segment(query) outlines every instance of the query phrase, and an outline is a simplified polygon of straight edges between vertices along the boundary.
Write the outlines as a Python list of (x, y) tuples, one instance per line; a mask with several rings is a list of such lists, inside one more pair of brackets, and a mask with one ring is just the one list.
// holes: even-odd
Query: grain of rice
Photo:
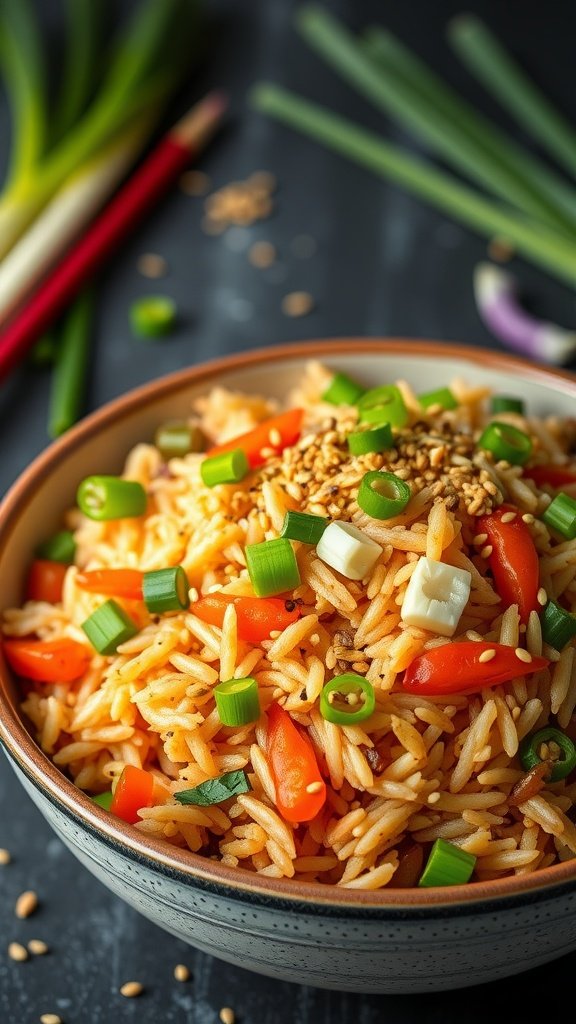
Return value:
[(238, 802), (250, 816), (262, 827), (281, 849), (285, 851), (293, 860), (297, 856), (292, 833), (286, 824), (278, 815), (259, 800), (248, 794), (240, 794), (237, 798)]
[(23, 962), (29, 959), (29, 955), (27, 949), (21, 944), (17, 942), (11, 942), (8, 947), (8, 956), (13, 960), (17, 962)]
[(480, 713), (470, 728), (460, 754), (459, 759), (450, 779), (450, 793), (457, 794), (469, 780), (474, 770), (474, 756), (486, 745), (492, 725), (497, 715), (497, 709), (494, 700), (488, 700)]
[(303, 617), (286, 627), (277, 639), (273, 643), (268, 652), (268, 661), (273, 662), (285, 657), (301, 644), (312, 632), (318, 623), (318, 616), (314, 614), (310, 614)]

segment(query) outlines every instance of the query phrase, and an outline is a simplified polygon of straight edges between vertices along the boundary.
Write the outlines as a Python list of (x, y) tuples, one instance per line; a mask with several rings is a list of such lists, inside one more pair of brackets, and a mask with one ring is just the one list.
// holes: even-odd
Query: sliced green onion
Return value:
[(321, 397), (323, 401), (336, 405), (344, 404), (355, 405), (366, 390), (344, 373), (338, 373), (334, 375), (329, 386)]
[(238, 448), (231, 451), (227, 451), (204, 459), (200, 466), (200, 471), (203, 483), (209, 488), (220, 484), (227, 484), (239, 482), (245, 478), (249, 471), (249, 464), (246, 454), (242, 448)]
[(576, 634), (576, 617), (568, 612), (554, 601), (549, 600), (540, 615), (542, 634), (543, 641), (560, 652)]
[(542, 514), (541, 518), (549, 528), (554, 530), (561, 534), (566, 539), (571, 540), (576, 537), (576, 501), (572, 498), (563, 492), (560, 492), (552, 501)]
[(150, 338), (163, 336), (168, 334), (173, 330), (176, 323), (177, 315), (176, 305), (173, 300), (165, 296), (156, 295), (142, 297), (134, 301), (130, 308), (130, 321), (133, 333), (139, 338)]
[(405, 426), (409, 417), (401, 392), (395, 385), (385, 385), (366, 392), (358, 402), (359, 416), (361, 422), (380, 423), (388, 423), (399, 428)]
[(259, 597), (273, 596), (294, 589), (300, 585), (300, 575), (295, 555), (289, 540), (284, 537), (246, 546), (245, 552), (248, 571), (255, 593)]
[(58, 532), (41, 543), (36, 549), (37, 556), (43, 559), (60, 562), (67, 564), (73, 563), (76, 551), (76, 544), (73, 534), (69, 531), (63, 530)]
[(513, 465), (522, 465), (527, 461), (532, 451), (532, 441), (528, 435), (509, 424), (497, 421), (493, 421), (483, 432), (478, 442), (478, 447), (491, 451), (497, 461), (504, 460)]
[(76, 497), (77, 503), (81, 511), (90, 518), (97, 521), (104, 521), (143, 515), (146, 510), (146, 492), (140, 483), (123, 479), (115, 476), (95, 475), (86, 478), (79, 486)]
[(450, 388), (444, 387), (418, 396), (419, 402), (424, 409), (428, 409), (438, 405), (443, 410), (453, 410), (458, 407), (458, 403), (453, 393)]
[(97, 652), (103, 655), (109, 655), (115, 653), (118, 646), (133, 637), (138, 631), (138, 627), (120, 606), (113, 599), (109, 599), (92, 613), (80, 626)]
[(251, 677), (223, 681), (215, 687), (214, 692), (218, 714), (221, 722), (224, 726), (234, 727), (244, 725), (258, 720), (260, 713), (259, 690), (257, 681)]
[(463, 884), (469, 881), (474, 869), (477, 857), (442, 839), (437, 839), (434, 843), (427, 862), (418, 884), (421, 887), (449, 886)]
[(316, 546), (329, 523), (329, 519), (319, 516), (291, 510), (286, 512), (281, 532), (281, 537), (297, 541)]
[(392, 518), (402, 513), (410, 500), (411, 492), (409, 485), (398, 477), (394, 473), (382, 471), (372, 471), (365, 474), (360, 484), (357, 498), (358, 504), (363, 511), (373, 518), (383, 520)]
[(525, 771), (529, 771), (544, 761), (550, 768), (549, 781), (556, 782), (568, 776), (576, 767), (576, 747), (568, 736), (554, 727), (546, 727), (525, 737), (522, 741), (519, 748), (519, 756)]
[(521, 398), (517, 398), (512, 396), (498, 395), (494, 395), (491, 399), (490, 407), (492, 413), (511, 412), (524, 415), (524, 402)]
[(97, 795), (92, 797), (93, 802), (106, 810), (110, 810), (113, 798), (113, 794), (111, 790)]
[(390, 449), (393, 445), (393, 438), (392, 429), (390, 423), (385, 423), (372, 429), (361, 430), (350, 434), (347, 439), (349, 451), (356, 456), (373, 452), (379, 453)]
[(240, 769), (225, 773), (219, 777), (208, 780), (195, 787), (177, 792), (174, 795), (177, 802), (186, 805), (209, 806), (221, 803), (238, 794), (248, 792), (251, 788), (245, 772)]
[(189, 588), (189, 583), (186, 573), (181, 565), (145, 572), (143, 576), (142, 588), (144, 601), (149, 613), (163, 613), (168, 611), (183, 610), (188, 608), (190, 603), (188, 594)]
[(155, 433), (154, 442), (164, 460), (172, 458), (182, 457), (191, 452), (199, 453), (205, 450), (206, 440), (200, 428), (195, 425), (180, 421), (171, 421), (161, 425)]
[(375, 706), (375, 695), (373, 686), (361, 676), (354, 673), (345, 673), (335, 677), (325, 685), (321, 693), (320, 704), (320, 711), (324, 719), (335, 724), (342, 725), (355, 724), (368, 718), (373, 713)]

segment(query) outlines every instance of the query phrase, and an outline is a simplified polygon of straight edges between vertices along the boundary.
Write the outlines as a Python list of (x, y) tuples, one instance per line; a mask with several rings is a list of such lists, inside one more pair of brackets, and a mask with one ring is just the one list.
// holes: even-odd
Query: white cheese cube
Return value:
[(319, 558), (346, 577), (353, 580), (361, 580), (371, 571), (383, 549), (365, 533), (350, 523), (337, 521), (329, 524), (325, 530), (316, 548)]
[(406, 624), (416, 626), (449, 637), (454, 635), (459, 621), (470, 594), (471, 574), (467, 571), (421, 556), (409, 581), (401, 611), (401, 618)]

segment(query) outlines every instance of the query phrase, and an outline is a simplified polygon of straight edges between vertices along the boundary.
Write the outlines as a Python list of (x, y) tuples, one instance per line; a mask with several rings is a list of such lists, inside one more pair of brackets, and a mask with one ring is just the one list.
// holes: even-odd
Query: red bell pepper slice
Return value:
[[(545, 657), (533, 656), (531, 662), (523, 662), (516, 654), (514, 649), (502, 644), (472, 641), (466, 641), (446, 644), (429, 650), (416, 657), (406, 669), (402, 685), (407, 692), (424, 695), (465, 694), (480, 691), (486, 687), (497, 685), (540, 670), (548, 666), (549, 662)], [(480, 661), (481, 654), (492, 650), (496, 653), (490, 660)]]
[(309, 821), (319, 813), (326, 800), (326, 786), (320, 772), (314, 751), (310, 742), (298, 729), (287, 712), (279, 704), (272, 704), (268, 710), (268, 724), (267, 751), (276, 790), (276, 805), (281, 815), (289, 822), (298, 823)]
[(26, 588), (26, 599), (30, 600), (47, 602), (51, 604), (57, 604), (61, 602), (65, 576), (69, 566), (61, 562), (42, 559), (36, 559), (31, 565), (28, 576)]
[(295, 443), (300, 435), (304, 411), (300, 409), (293, 409), (274, 417), (265, 420), (252, 430), (236, 437), (222, 444), (212, 447), (207, 453), (209, 457), (239, 448), (243, 450), (247, 456), (250, 467), (255, 468), (263, 464), (270, 455), (262, 454), (263, 451), (272, 451), (275, 455)]
[(26, 639), (12, 639), (4, 640), (3, 647), (6, 658), (11, 668), (20, 676), (38, 682), (70, 682), (82, 677), (91, 660), (91, 653), (86, 646), (70, 638), (64, 639), (45, 641)]
[[(526, 623), (532, 610), (541, 611), (537, 598), (539, 587), (539, 558), (531, 534), (518, 509), (513, 506), (504, 504), (492, 513), (478, 518), (478, 532), (487, 534), (487, 542), (492, 548), (492, 552), (488, 559), (498, 594), (506, 606), (517, 604), (521, 622)], [(502, 522), (502, 516), (512, 512), (517, 514), (512, 522)]]
[(530, 479), (540, 488), (544, 485), (548, 485), (556, 489), (560, 489), (568, 485), (572, 485), (576, 484), (576, 470), (554, 465), (541, 465), (523, 469), (523, 477)]
[(143, 600), (142, 586), (143, 574), (140, 570), (120, 568), (110, 568), (77, 572), (76, 582), (79, 587), (87, 591), (102, 594), (107, 596), (124, 598), (130, 600)]
[(151, 806), (153, 801), (154, 785), (154, 779), (151, 773), (132, 765), (126, 765), (117, 783), (110, 808), (110, 812), (128, 823), (133, 824), (141, 819), (138, 812), (141, 808)]
[(226, 608), (232, 603), (236, 607), (238, 636), (242, 641), (257, 642), (270, 638), (271, 631), (284, 629), (299, 618), (300, 612), (298, 605), (288, 611), (287, 602), (278, 598), (255, 598), (213, 593), (202, 598), (193, 606), (192, 611), (203, 621), (222, 628)]

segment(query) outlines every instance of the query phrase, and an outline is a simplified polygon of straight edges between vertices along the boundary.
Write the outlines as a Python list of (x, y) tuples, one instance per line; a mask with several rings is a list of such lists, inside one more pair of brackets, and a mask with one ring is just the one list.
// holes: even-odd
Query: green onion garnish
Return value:
[(255, 593), (259, 597), (273, 596), (294, 589), (300, 585), (300, 575), (295, 555), (289, 540), (284, 537), (246, 546), (245, 552), (248, 571)]
[(478, 441), (478, 447), (491, 451), (497, 461), (504, 460), (513, 465), (523, 465), (530, 456), (532, 449), (532, 441), (528, 435), (509, 424), (495, 421), (486, 427)]
[(576, 501), (572, 498), (563, 492), (560, 492), (552, 501), (542, 514), (541, 518), (549, 528), (559, 533), (565, 538), (571, 540), (576, 537)]
[(524, 415), (524, 403), (522, 399), (511, 396), (499, 395), (494, 395), (491, 399), (490, 408), (492, 413), (511, 412)]
[(458, 407), (458, 403), (453, 393), (450, 388), (445, 387), (418, 396), (420, 404), (425, 410), (438, 405), (442, 410), (453, 410)]
[(175, 798), (179, 803), (187, 805), (208, 806), (221, 803), (236, 795), (248, 792), (251, 788), (244, 770), (235, 770), (223, 774), (219, 777), (208, 780), (195, 787), (175, 793)]
[(336, 373), (333, 378), (329, 386), (321, 397), (322, 401), (337, 405), (346, 404), (354, 406), (365, 392), (365, 388), (361, 387), (359, 384), (343, 373)]
[(387, 423), (400, 428), (407, 424), (409, 416), (401, 392), (396, 385), (385, 385), (366, 392), (358, 402), (359, 416), (361, 422), (380, 423)]
[(36, 553), (39, 558), (70, 564), (74, 561), (76, 550), (76, 544), (73, 534), (69, 531), (63, 530), (58, 532), (41, 543), (36, 549)]
[(219, 717), (222, 725), (232, 727), (244, 725), (258, 720), (260, 716), (260, 706), (257, 680), (251, 677), (224, 681), (215, 687), (214, 694)]
[(154, 442), (164, 460), (178, 457), (182, 457), (191, 452), (201, 452), (205, 450), (206, 440), (200, 428), (185, 422), (177, 421), (171, 421), (161, 425), (155, 433)]
[(375, 706), (375, 695), (373, 686), (361, 676), (354, 673), (345, 673), (335, 677), (325, 685), (321, 693), (320, 704), (320, 711), (324, 719), (335, 724), (342, 725), (355, 724), (368, 718), (373, 713)]
[(140, 483), (123, 479), (115, 476), (95, 475), (86, 478), (79, 486), (76, 498), (78, 506), (83, 513), (90, 518), (97, 521), (104, 521), (143, 515), (146, 510), (146, 492)]
[(560, 652), (576, 634), (576, 617), (568, 612), (554, 601), (549, 600), (540, 615), (542, 634), (543, 641)]
[(329, 522), (328, 518), (296, 511), (290, 510), (286, 512), (281, 532), (281, 537), (297, 541), (316, 546), (323, 534)]
[(171, 332), (174, 328), (177, 316), (176, 305), (172, 299), (164, 296), (157, 295), (155, 296), (145, 296), (134, 301), (130, 308), (130, 321), (133, 333), (139, 338), (150, 338), (163, 336)]
[(548, 763), (550, 770), (549, 781), (556, 782), (568, 776), (576, 767), (576, 747), (568, 736), (554, 727), (546, 727), (525, 737), (520, 744), (519, 755), (523, 768), (528, 772), (542, 762)]
[(145, 605), (150, 613), (163, 613), (168, 611), (183, 610), (188, 608), (190, 603), (188, 594), (189, 588), (189, 582), (183, 567), (179, 566), (171, 567), (145, 572), (143, 576), (142, 589)]
[(119, 645), (127, 641), (138, 632), (138, 627), (112, 598), (99, 607), (82, 623), (81, 627), (97, 652), (104, 655), (109, 655), (115, 653)]
[(204, 459), (200, 466), (200, 471), (203, 482), (206, 486), (211, 487), (221, 484), (227, 484), (239, 482), (249, 473), (249, 464), (246, 454), (242, 448), (233, 449)]
[(97, 795), (92, 797), (93, 802), (106, 810), (110, 810), (113, 798), (113, 793), (109, 791)]
[(451, 886), (468, 882), (474, 870), (477, 858), (473, 855), (442, 839), (437, 839), (434, 843), (427, 862), (418, 884), (421, 887)]
[(385, 423), (371, 429), (362, 430), (349, 434), (347, 440), (349, 451), (356, 456), (366, 454), (373, 452), (379, 453), (390, 449), (393, 445), (393, 438), (392, 429), (390, 423)]
[(373, 518), (383, 520), (392, 518), (402, 513), (411, 498), (411, 490), (407, 483), (399, 478), (394, 473), (381, 471), (372, 471), (365, 474), (360, 484), (357, 498), (358, 504), (363, 511)]

